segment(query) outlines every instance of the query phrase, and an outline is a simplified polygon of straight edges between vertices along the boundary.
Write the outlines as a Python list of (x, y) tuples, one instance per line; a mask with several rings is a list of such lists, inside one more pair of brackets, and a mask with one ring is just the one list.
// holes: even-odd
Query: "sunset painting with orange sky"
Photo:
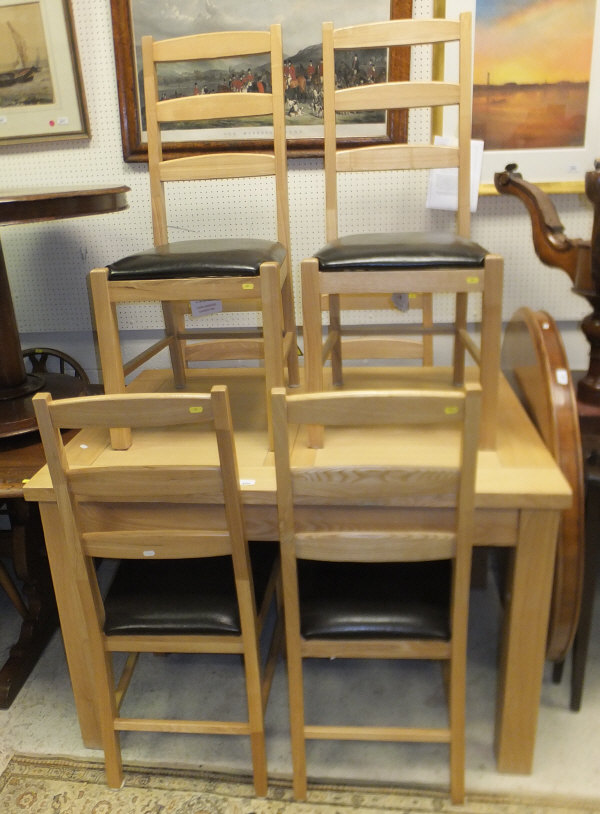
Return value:
[(596, 0), (477, 0), (476, 11), (473, 117), (473, 136), (484, 140), (486, 149), (511, 149), (580, 146), (584, 143)]

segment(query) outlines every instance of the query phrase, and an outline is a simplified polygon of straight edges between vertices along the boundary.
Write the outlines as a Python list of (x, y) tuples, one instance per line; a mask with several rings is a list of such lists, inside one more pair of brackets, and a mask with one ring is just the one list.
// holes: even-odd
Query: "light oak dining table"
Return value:
[[(476, 546), (507, 547), (511, 554), (499, 652), (495, 732), (495, 749), (498, 771), (525, 774), (532, 771), (544, 663), (558, 526), (562, 510), (571, 504), (571, 489), (506, 380), (500, 379), (496, 449), (479, 452), (476, 492)], [(231, 402), (248, 539), (277, 542), (278, 535), (273, 454), (269, 452), (262, 372), (257, 368), (188, 370), (188, 390), (204, 392), (217, 382), (228, 385)], [(62, 555), (60, 526), (50, 478), (44, 467), (24, 487), (25, 500), (39, 502), (56, 594), (63, 637), (83, 740), (88, 747), (100, 747), (99, 726), (93, 715), (91, 668), (86, 660), (80, 610), (74, 585), (72, 564)], [(409, 460), (417, 448), (421, 457), (427, 449), (433, 460), (456, 459), (459, 441), (447, 427), (407, 433), (373, 428), (359, 431), (349, 428), (327, 429), (322, 449), (308, 449), (305, 428), (295, 428), (294, 460), (308, 465), (333, 466), (342, 461), (381, 464)], [(115, 465), (124, 460), (189, 463), (216, 461), (216, 449), (208, 447), (201, 432), (191, 437), (189, 429), (139, 431), (128, 454), (111, 449), (107, 435), (95, 429), (82, 430), (69, 444), (69, 458), (96, 466)], [(413, 387), (436, 388), (450, 383), (451, 371), (446, 368), (349, 368), (345, 377), (344, 389)], [(307, 527), (327, 527), (333, 520), (359, 523), (371, 509), (323, 504), (302, 510)], [(165, 370), (145, 370), (129, 386), (130, 392), (162, 392), (174, 390), (172, 374)], [(189, 523), (200, 523), (211, 511), (211, 506), (194, 506)], [(169, 523), (157, 508), (147, 522)], [(387, 509), (392, 524), (397, 508)], [(467, 376), (475, 376), (475, 368), (467, 368)]]

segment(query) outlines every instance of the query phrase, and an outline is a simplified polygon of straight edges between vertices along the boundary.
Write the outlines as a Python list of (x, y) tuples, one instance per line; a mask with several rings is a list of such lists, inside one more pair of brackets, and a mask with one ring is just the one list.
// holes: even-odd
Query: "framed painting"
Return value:
[[(114, 45), (124, 160), (131, 162), (147, 161), (147, 147), (144, 128), (143, 92), (140, 49), (142, 35), (151, 34), (158, 39), (208, 31), (266, 29), (270, 23), (278, 22), (282, 24), (286, 87), (286, 125), (290, 156), (312, 156), (322, 154), (323, 132), (317, 77), (320, 58), (321, 22), (329, 18), (338, 26), (379, 19), (412, 17), (412, 0), (370, 0), (369, 4), (348, 0), (307, 0), (292, 4), (279, 0), (255, 0), (241, 5), (237, 0), (220, 0), (217, 4), (203, 0), (111, 0)], [(168, 143), (163, 150), (167, 157), (183, 156), (201, 150), (208, 152), (221, 151), (258, 150), (267, 139), (261, 135), (260, 126), (249, 128), (203, 128), (200, 122), (198, 129), (184, 133), (180, 130), (167, 135)], [(368, 143), (406, 141), (407, 119), (405, 111), (392, 111), (383, 119), (368, 123), (360, 122), (346, 125), (342, 139), (350, 144), (358, 140)], [(201, 68), (199, 63), (198, 69), (180, 92), (185, 96), (214, 83), (223, 87), (238, 79), (243, 82), (246, 64)], [(382, 57), (389, 74), (396, 79), (408, 78), (410, 67), (408, 57), (403, 49), (390, 49), (390, 53)], [(222, 73), (216, 79), (215, 70)]]
[(89, 138), (89, 126), (69, 0), (0, 0), (0, 145), (24, 142)]
[(493, 176), (511, 162), (517, 164), (524, 178), (552, 192), (582, 192), (585, 172), (594, 169), (594, 160), (600, 155), (600, 107), (597, 103), (600, 92), (600, 18), (595, 0), (490, 0), (446, 0), (446, 13), (451, 17), (463, 9), (475, 12), (473, 88), (473, 137), (484, 141), (484, 150), (481, 193), (494, 192)]

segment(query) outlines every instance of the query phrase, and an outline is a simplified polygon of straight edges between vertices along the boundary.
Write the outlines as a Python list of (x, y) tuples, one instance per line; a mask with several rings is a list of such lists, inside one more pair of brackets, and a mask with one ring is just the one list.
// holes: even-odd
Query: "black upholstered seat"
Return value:
[(286, 256), (286, 249), (280, 242), (257, 239), (203, 239), (175, 242), (162, 245), (140, 252), (132, 254), (108, 265), (109, 272), (108, 279), (113, 280), (175, 279), (185, 277), (195, 278), (214, 277), (250, 277), (259, 275), (261, 264), (267, 262), (282, 263)]
[(336, 563), (301, 560), (298, 564), (301, 633), (304, 638), (366, 639), (404, 638), (449, 640), (450, 636), (450, 591), (451, 569), (449, 561), (422, 563)]
[[(200, 560), (125, 560), (121, 562), (105, 598), (105, 617), (104, 632), (108, 635), (225, 635), (240, 636), (241, 628), (231, 557), (214, 557)], [(256, 606), (262, 607), (268, 582), (277, 558), (277, 548), (272, 544), (250, 544), (251, 560)]]
[(487, 251), (475, 242), (451, 233), (434, 232), (382, 233), (352, 234), (332, 240), (316, 251), (314, 255), (318, 260), (320, 271), (345, 271), (389, 268), (395, 270), (420, 268), (479, 267), (483, 266)]

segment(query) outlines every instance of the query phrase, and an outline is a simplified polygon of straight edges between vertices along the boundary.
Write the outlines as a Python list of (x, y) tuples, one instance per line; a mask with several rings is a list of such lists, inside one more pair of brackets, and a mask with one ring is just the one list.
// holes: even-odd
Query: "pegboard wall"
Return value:
[[(73, 0), (72, 6), (91, 129), (91, 140), (0, 146), (0, 189), (63, 184), (128, 184), (128, 211), (96, 217), (3, 227), (1, 235), (20, 333), (58, 337), (54, 346), (69, 350), (69, 337), (85, 335), (91, 346), (91, 323), (86, 279), (88, 270), (152, 245), (147, 166), (123, 162), (109, 0)], [(482, 197), (472, 220), (473, 238), (505, 259), (504, 316), (507, 320), (520, 305), (549, 311), (556, 320), (577, 332), (576, 323), (591, 310), (587, 303), (571, 292), (571, 282), (562, 272), (543, 267), (532, 249), (530, 220), (521, 203), (513, 197)], [(255, 235), (258, 222), (265, 228), (274, 223), (268, 192), (261, 178), (231, 183), (176, 184), (169, 212), (172, 239), (219, 235), (228, 229), (239, 235)], [(356, 174), (344, 189), (345, 203), (340, 231), (449, 228), (452, 214), (425, 209), (426, 177), (403, 187), (392, 174)], [(292, 253), (299, 323), (301, 319), (299, 263), (324, 241), (324, 190), (321, 159), (292, 159), (289, 163), (289, 187)], [(555, 201), (569, 237), (590, 237), (593, 209), (583, 194), (556, 196)], [(150, 306), (123, 311), (123, 330), (155, 330), (161, 325), (158, 313)], [(415, 17), (431, 14), (431, 0), (415, 0)], [(436, 312), (437, 321), (447, 321), (451, 316), (443, 302)], [(249, 315), (227, 315), (230, 324), (243, 324)], [(570, 361), (573, 367), (588, 365), (584, 357)], [(360, 318), (369, 321), (375, 315), (363, 314)], [(578, 351), (585, 355), (586, 347), (582, 342)]]

